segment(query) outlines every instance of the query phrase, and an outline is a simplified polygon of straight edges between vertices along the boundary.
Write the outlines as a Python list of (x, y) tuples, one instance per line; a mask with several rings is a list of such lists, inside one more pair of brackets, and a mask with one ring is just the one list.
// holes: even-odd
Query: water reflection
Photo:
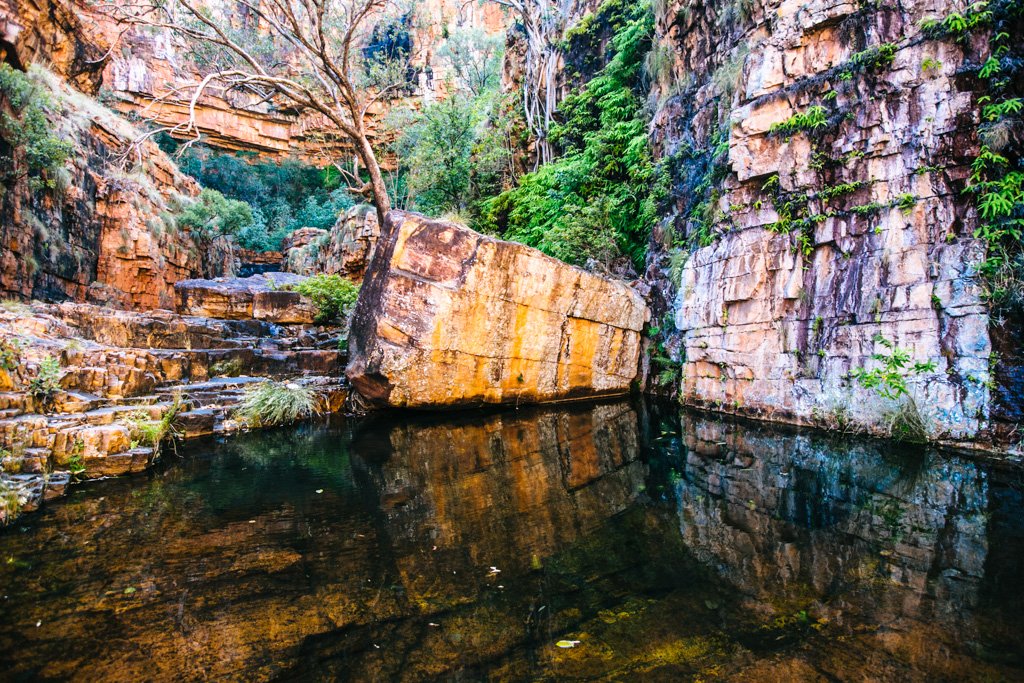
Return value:
[[(460, 416), (394, 416), (246, 435), (231, 441), (190, 444), (181, 459), (146, 477), (99, 482), (0, 534), (0, 679), (159, 680), (461, 679), (528, 680), (595, 678), (783, 680), (806, 679), (1021, 679), (1021, 637), (1018, 632), (1024, 538), (1020, 475), (933, 452), (903, 452), (874, 443), (840, 443), (805, 434), (679, 416), (664, 406), (605, 404)], [(573, 649), (554, 646), (560, 638), (580, 642)]]
[[(847, 677), (850, 671), (866, 671), (883, 678), (928, 678), (983, 679), (987, 676), (1020, 678), (1020, 672), (990, 672), (984, 660), (1021, 666), (1024, 643), (1010, 616), (1024, 606), (1019, 575), (1024, 508), (1020, 505), (1020, 472), (997, 472), (971, 461), (922, 450), (867, 442), (838, 445), (816, 436), (690, 418), (683, 422), (685, 471), (676, 488), (680, 527), (688, 549), (744, 594), (770, 604), (806, 605), (824, 631), (837, 635), (832, 641), (818, 642), (817, 651), (794, 660), (828, 676)], [(988, 550), (1003, 547), (997, 557)]]

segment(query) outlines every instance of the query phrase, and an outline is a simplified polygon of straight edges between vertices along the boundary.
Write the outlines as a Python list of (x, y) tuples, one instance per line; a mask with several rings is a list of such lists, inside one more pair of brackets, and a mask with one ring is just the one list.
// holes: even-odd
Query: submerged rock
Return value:
[(641, 331), (650, 314), (641, 296), (624, 283), (600, 277), (563, 263), (529, 247), (484, 236), (465, 227), (395, 210), (390, 214), (357, 303), (349, 345), (350, 361), (346, 373), (354, 388), (371, 403), (401, 407), (433, 407), (488, 403), (524, 403), (627, 393), (637, 377)]

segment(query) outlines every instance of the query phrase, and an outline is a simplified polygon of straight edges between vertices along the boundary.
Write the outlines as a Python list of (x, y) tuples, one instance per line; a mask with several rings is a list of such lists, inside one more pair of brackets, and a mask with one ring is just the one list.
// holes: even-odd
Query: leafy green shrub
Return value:
[[(197, 179), (203, 187), (220, 192), (226, 198), (249, 204), (252, 216), (236, 233), (236, 239), (241, 246), (258, 251), (271, 251), (279, 249), (282, 238), (299, 227), (331, 228), (341, 213), (355, 204), (354, 197), (340, 186), (340, 175), (334, 167), (320, 169), (295, 159), (271, 162), (261, 161), (254, 154), (217, 151), (202, 145), (193, 145), (180, 152), (178, 162), (181, 170)], [(179, 144), (168, 136), (159, 138), (160, 146), (169, 153), (179, 152)]]
[(0, 66), (0, 98), (12, 111), (0, 113), (0, 137), (10, 146), (12, 154), (0, 157), (0, 173), (7, 182), (26, 177), (31, 190), (58, 187), (58, 172), (72, 151), (72, 144), (53, 135), (54, 128), (48, 117), (48, 111), (55, 110), (55, 105), (41, 85), (22, 72), (3, 62)]
[(934, 361), (920, 362), (911, 362), (910, 352), (897, 346), (877, 333), (873, 340), (887, 349), (889, 353), (874, 353), (871, 358), (880, 363), (880, 367), (869, 370), (865, 368), (856, 368), (849, 375), (863, 387), (872, 390), (880, 396), (896, 403), (895, 408), (884, 416), (886, 430), (894, 439), (915, 442), (923, 442), (927, 440), (927, 428), (914, 398), (909, 392), (908, 379), (913, 376), (934, 372), (936, 366)]
[(911, 363), (910, 351), (897, 347), (894, 343), (878, 334), (872, 339), (890, 352), (888, 353), (874, 353), (871, 358), (881, 363), (881, 367), (870, 370), (863, 368), (854, 369), (850, 375), (865, 388), (872, 389), (882, 397), (892, 400), (908, 395), (907, 379), (912, 375), (917, 375), (933, 372), (936, 366), (933, 361)]
[(251, 209), (245, 202), (228, 199), (218, 191), (204, 188), (196, 200), (185, 207), (177, 218), (178, 225), (206, 238), (210, 238), (220, 235), (234, 235), (239, 233), (242, 228), (252, 222), (253, 216)]
[(14, 371), (20, 366), (21, 354), (23, 343), (20, 339), (15, 338), (9, 339), (0, 339), (0, 368), (9, 371)]
[[(87, 471), (84, 462), (81, 452), (74, 452), (68, 459), (68, 467), (69, 471), (76, 479)], [(76, 443), (76, 447), (83, 442), (80, 441)]]
[(50, 356), (40, 362), (37, 376), (29, 382), (29, 393), (46, 411), (51, 406), (56, 395), (60, 388), (60, 382), (62, 375), (61, 367), (57, 358)]
[(470, 202), (473, 148), (482, 113), (474, 108), (472, 103), (456, 97), (450, 97), (443, 101), (428, 105), (405, 130), (395, 145), (408, 173), (408, 189), (416, 207), (432, 215), (465, 209)]
[(313, 389), (292, 383), (284, 384), (267, 380), (247, 389), (241, 404), (235, 413), (236, 417), (252, 427), (261, 427), (287, 424), (322, 413), (321, 401)]
[(342, 318), (347, 314), (358, 298), (359, 289), (358, 285), (336, 274), (329, 275), (319, 274), (293, 286), (292, 289), (311, 299), (317, 309), (316, 322), (323, 324), (335, 322)]
[[(506, 188), (513, 172), (512, 149), (517, 146), (519, 107), (512, 95), (499, 92), (497, 74), (489, 75), (463, 64), (460, 57), (454, 61), (465, 75), (468, 87), (445, 99), (419, 108), (399, 109), (390, 113), (385, 124), (399, 134), (390, 148), (398, 161), (398, 172), (391, 178), (390, 189), (395, 206), (414, 209), (435, 217), (454, 212), (464, 216), (466, 225), (476, 225), (482, 199), (492, 197)], [(490, 68), (498, 62), (492, 61), (482, 66)]]

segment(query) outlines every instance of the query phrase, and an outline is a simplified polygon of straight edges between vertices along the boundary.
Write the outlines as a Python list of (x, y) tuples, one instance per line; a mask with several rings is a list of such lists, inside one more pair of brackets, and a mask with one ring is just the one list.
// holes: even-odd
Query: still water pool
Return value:
[(807, 680), (1024, 680), (1024, 477), (1019, 470), (932, 451), (696, 417), (661, 406), (629, 402), (465, 415), (403, 415), (328, 422), (178, 446), (179, 455), (146, 475), (82, 485), (67, 498), (0, 531), (0, 679), (111, 681), (182, 680), (706, 680), (782, 681)]

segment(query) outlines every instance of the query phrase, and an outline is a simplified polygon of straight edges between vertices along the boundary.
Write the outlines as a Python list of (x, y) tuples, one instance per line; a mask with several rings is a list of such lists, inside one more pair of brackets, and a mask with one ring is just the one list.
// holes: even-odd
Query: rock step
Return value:
[[(173, 405), (170, 398), (174, 393), (181, 393), (188, 407), (176, 416), (174, 426), (176, 438), (185, 439), (212, 434), (226, 434), (241, 430), (245, 426), (231, 417), (234, 408), (244, 395), (246, 387), (265, 380), (260, 377), (220, 378), (195, 384), (181, 383), (169, 385), (167, 392), (130, 399), (108, 399), (105, 405), (82, 412), (46, 415), (24, 414), (0, 420), (0, 446), (6, 449), (0, 470), (0, 484), (18, 498), (20, 511), (33, 511), (44, 501), (64, 494), (71, 480), (100, 478), (144, 471), (160, 457), (160, 450), (143, 446), (133, 447), (131, 428), (121, 421), (124, 416), (140, 411), (157, 420)], [(294, 378), (298, 382), (313, 387), (324, 399), (326, 412), (341, 411), (348, 394), (348, 388), (344, 381), (332, 376)], [(9, 518), (0, 513), (0, 525), (9, 522)], [(83, 401), (83, 407), (93, 401)]]
[(80, 413), (87, 412), (104, 404), (105, 399), (95, 394), (83, 391), (73, 390), (60, 392), (57, 396), (55, 402), (55, 412), (64, 413)]
[(342, 374), (347, 357), (335, 347), (326, 349), (303, 346), (294, 348), (274, 349), (248, 347), (236, 349), (173, 349), (145, 350), (156, 358), (162, 360), (171, 360), (187, 363), (189, 376), (208, 376), (218, 363), (222, 366), (234, 364), (242, 371), (249, 375), (280, 376), (302, 374)]
[(235, 377), (219, 377), (200, 382), (168, 382), (158, 387), (161, 395), (172, 395), (177, 392), (181, 392), (190, 394), (194, 393), (240, 389), (253, 384), (258, 384), (268, 380), (263, 376), (252, 376), (246, 375)]
[(88, 304), (34, 304), (33, 311), (39, 316), (49, 316), (55, 324), (63, 324), (70, 335), (112, 347), (155, 349), (190, 348), (243, 348), (268, 343), (290, 344), (297, 341), (312, 346), (333, 334), (329, 329), (311, 325), (285, 325), (263, 320), (244, 319), (234, 320), (176, 314), (170, 311), (156, 310), (145, 313), (121, 311)]

